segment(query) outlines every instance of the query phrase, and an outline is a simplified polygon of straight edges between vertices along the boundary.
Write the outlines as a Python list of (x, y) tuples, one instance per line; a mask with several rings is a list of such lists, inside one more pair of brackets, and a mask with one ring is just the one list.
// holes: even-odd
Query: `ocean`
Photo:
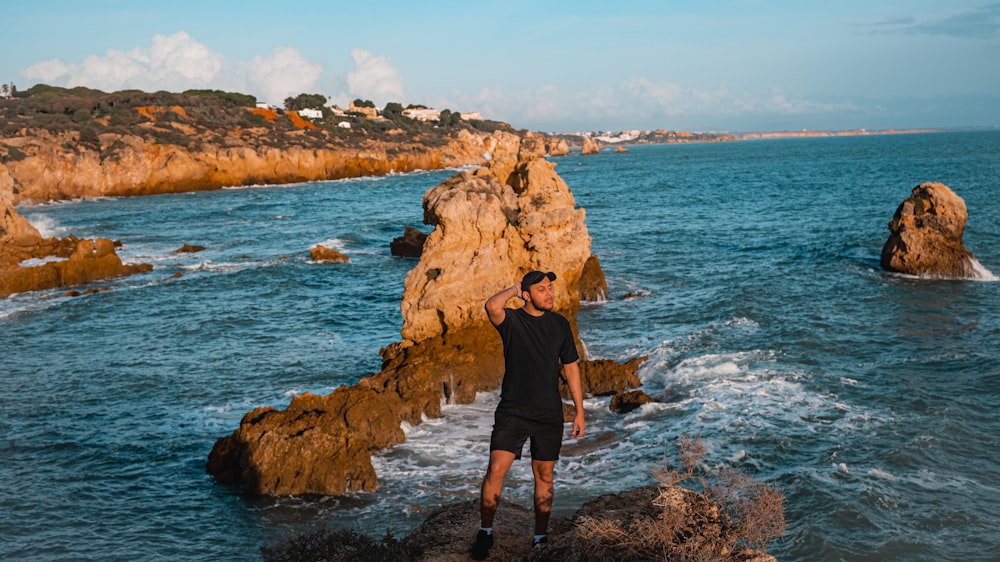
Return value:
[[(553, 158), (587, 217), (587, 226), (609, 283), (609, 301), (584, 304), (578, 317), (583, 341), (591, 358), (649, 357), (638, 371), (646, 392), (662, 401), (621, 416), (607, 411), (608, 398), (587, 399), (588, 433), (565, 444), (556, 472), (556, 513), (568, 516), (590, 498), (654, 482), (652, 472), (677, 463), (677, 437), (699, 437), (706, 446), (705, 468), (737, 467), (785, 491), (788, 534), (770, 549), (779, 560), (992, 560), (1000, 548), (1000, 289), (1000, 269), (1000, 131), (983, 131), (631, 147), (631, 153)], [(204, 467), (214, 441), (233, 432), (243, 414), (262, 404), (282, 408), (299, 392), (327, 393), (380, 369), (379, 348), (399, 339), (402, 280), (416, 261), (391, 257), (388, 244), (408, 225), (422, 227), (421, 195), (455, 171), (434, 171), (374, 178), (131, 198), (114, 198), (22, 207), (18, 210), (47, 235), (120, 239), (125, 261), (153, 263), (153, 272), (92, 285), (102, 292), (71, 298), (58, 289), (0, 299), (3, 391), (0, 395), (0, 560), (257, 560), (260, 547), (312, 529), (345, 527), (377, 536), (403, 536), (437, 506), (475, 498), (485, 465), (496, 393), (482, 393), (472, 405), (445, 404), (443, 417), (405, 428), (408, 441), (373, 458), (382, 485), (377, 492), (343, 497), (250, 498), (212, 481)], [(969, 217), (964, 240), (984, 268), (984, 279), (943, 281), (887, 274), (878, 267), (888, 222), (914, 185), (941, 180), (966, 201)], [(503, 499), (531, 506), (531, 468), (522, 460), (509, 475)], [(308, 249), (321, 242), (350, 256), (349, 265), (311, 264)], [(199, 254), (175, 254), (184, 243), (206, 246)]]

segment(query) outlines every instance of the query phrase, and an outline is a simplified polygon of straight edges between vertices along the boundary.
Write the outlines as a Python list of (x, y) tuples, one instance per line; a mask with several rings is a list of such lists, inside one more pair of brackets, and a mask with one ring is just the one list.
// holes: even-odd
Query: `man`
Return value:
[[(552, 310), (554, 302), (553, 281), (557, 278), (553, 272), (530, 271), (518, 283), (490, 297), (485, 304), (486, 313), (500, 334), (503, 342), (505, 369), (501, 392), (501, 401), (495, 412), (495, 423), (491, 438), (489, 463), (481, 491), (481, 526), (471, 551), (472, 559), (486, 559), (493, 542), (492, 526), (505, 477), (515, 459), (520, 458), (523, 445), (529, 437), (534, 479), (535, 546), (545, 544), (554, 491), (553, 470), (561, 448), (563, 429), (562, 403), (558, 386), (560, 370), (567, 381), (576, 410), (572, 433), (575, 439), (583, 436), (585, 425), (578, 360), (579, 356), (568, 320)], [(505, 308), (505, 304), (514, 297), (519, 297), (525, 302), (521, 309)]]

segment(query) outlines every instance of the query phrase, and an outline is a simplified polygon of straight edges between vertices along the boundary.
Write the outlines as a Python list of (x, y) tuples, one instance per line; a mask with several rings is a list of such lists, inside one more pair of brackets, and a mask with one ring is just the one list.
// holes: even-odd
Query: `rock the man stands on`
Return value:
[[(495, 413), (495, 422), (491, 437), (489, 462), (481, 491), (481, 525), (471, 551), (472, 558), (478, 560), (487, 558), (494, 541), (492, 527), (505, 477), (515, 459), (519, 459), (524, 444), (530, 436), (530, 448), (534, 478), (535, 546), (544, 545), (554, 495), (553, 472), (561, 448), (563, 431), (562, 401), (558, 388), (560, 372), (565, 376), (576, 408), (572, 434), (575, 439), (583, 436), (585, 425), (577, 350), (569, 322), (565, 317), (553, 311), (555, 274), (551, 272), (531, 271), (518, 283), (490, 297), (485, 304), (486, 313), (502, 338), (505, 363), (500, 402)], [(505, 303), (515, 297), (519, 297), (525, 302), (521, 309), (506, 308)]]

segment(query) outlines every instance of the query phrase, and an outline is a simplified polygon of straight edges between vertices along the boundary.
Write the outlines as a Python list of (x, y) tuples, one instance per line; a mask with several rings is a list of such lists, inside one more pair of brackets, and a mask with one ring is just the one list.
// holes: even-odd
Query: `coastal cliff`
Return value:
[[(149, 270), (151, 266), (122, 264), (110, 240), (82, 241), (72, 237), (46, 240), (14, 210), (15, 205), (97, 197), (145, 195), (215, 189), (231, 186), (325, 180), (472, 165), (485, 162), (493, 129), (503, 124), (461, 123), (436, 128), (401, 119), (372, 122), (358, 116), (321, 120), (326, 129), (293, 113), (254, 108), (252, 97), (221, 92), (166, 93), (120, 92), (110, 94), (84, 88), (65, 89), (37, 86), (13, 99), (0, 99), (0, 201), (3, 222), (0, 234), (0, 298), (16, 293), (74, 285)], [(22, 267), (29, 258), (44, 261)]]
[(376, 119), (354, 114), (335, 115), (326, 107), (323, 118), (310, 122), (296, 112), (255, 108), (253, 97), (222, 92), (193, 91), (181, 94), (130, 91), (109, 93), (83, 88), (67, 89), (37, 86), (13, 99), (0, 99), (0, 198), (14, 205), (89, 197), (142, 195), (214, 189), (229, 186), (325, 180), (482, 164), (486, 159), (485, 141), (493, 131), (510, 129), (503, 123), (479, 121), (429, 125), (397, 115)]
[(131, 196), (215, 189), (227, 186), (288, 183), (336, 179), (479, 164), (484, 161), (486, 134), (461, 130), (445, 144), (438, 146), (401, 142), (367, 141), (356, 147), (311, 148), (303, 146), (276, 147), (234, 143), (204, 144), (193, 150), (188, 147), (162, 143), (135, 135), (110, 133), (100, 135), (100, 146), (81, 145), (78, 133), (37, 131), (2, 142), (17, 149), (22, 158), (0, 162), (0, 189), (7, 193), (9, 202), (15, 204), (107, 196)]

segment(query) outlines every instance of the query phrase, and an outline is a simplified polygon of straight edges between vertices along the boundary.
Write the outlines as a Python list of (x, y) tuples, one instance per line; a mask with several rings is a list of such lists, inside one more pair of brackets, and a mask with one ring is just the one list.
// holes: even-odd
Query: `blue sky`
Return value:
[(540, 131), (667, 129), (713, 131), (1000, 126), (1000, 4), (987, 1), (881, 0), (822, 2), (750, 0), (652, 1), (508, 1), (403, 3), (378, 0), (267, 2), (101, 0), (53, 1), (4, 2), (0, 10), (0, 81), (24, 89), (38, 83), (66, 86), (82, 85), (109, 91), (129, 88), (180, 91), (191, 88), (215, 88), (248, 93), (281, 106), (283, 98), (300, 93), (322, 93), (342, 107), (352, 98), (372, 99), (380, 108), (389, 100), (480, 113), (485, 117)]

